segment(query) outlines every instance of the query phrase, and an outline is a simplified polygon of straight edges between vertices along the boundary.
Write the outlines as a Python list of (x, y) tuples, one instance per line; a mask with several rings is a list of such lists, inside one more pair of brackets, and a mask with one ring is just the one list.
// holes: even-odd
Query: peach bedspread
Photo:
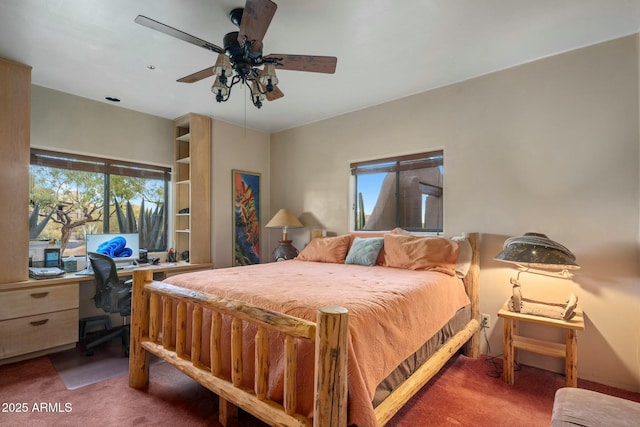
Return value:
[[(461, 280), (443, 273), (390, 268), (291, 260), (282, 262), (212, 270), (183, 274), (167, 278), (165, 282), (187, 288), (243, 301), (268, 309), (316, 322), (317, 308), (329, 305), (343, 306), (349, 310), (348, 364), (349, 386), (349, 425), (375, 426), (372, 402), (377, 385), (436, 332), (462, 307), (470, 303)], [(298, 367), (303, 376), (298, 379), (299, 412), (311, 417), (312, 411), (314, 348), (310, 343), (299, 342)], [(282, 375), (285, 366), (277, 354), (282, 344), (270, 339), (270, 398), (277, 401), (282, 400)], [(253, 334), (245, 328), (245, 385), (251, 388), (253, 371)], [(203, 331), (203, 355), (208, 354), (208, 331)]]

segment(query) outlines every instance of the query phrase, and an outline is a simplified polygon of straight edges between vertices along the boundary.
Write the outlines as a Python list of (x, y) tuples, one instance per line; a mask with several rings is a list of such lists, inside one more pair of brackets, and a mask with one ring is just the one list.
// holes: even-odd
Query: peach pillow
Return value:
[[(467, 275), (472, 263), (473, 250), (469, 241), (466, 237), (461, 235), (462, 236), (454, 236), (449, 238), (459, 244), (459, 250), (455, 268), (456, 274), (459, 278), (463, 278)], [(417, 235), (400, 228), (395, 228), (389, 232), (393, 234), (410, 235)], [(440, 238), (437, 236), (432, 236), (435, 238)], [(431, 236), (423, 236), (427, 238)]]
[(306, 261), (311, 261), (333, 263), (344, 263), (350, 246), (351, 240), (350, 235), (342, 235), (344, 236), (317, 238), (313, 238), (299, 254), (296, 259)]
[(387, 266), (415, 270), (432, 270), (442, 272), (453, 276), (455, 273), (456, 262), (459, 250), (458, 243), (446, 238), (422, 237), (407, 235), (393, 234), (389, 233), (384, 235), (384, 244)]

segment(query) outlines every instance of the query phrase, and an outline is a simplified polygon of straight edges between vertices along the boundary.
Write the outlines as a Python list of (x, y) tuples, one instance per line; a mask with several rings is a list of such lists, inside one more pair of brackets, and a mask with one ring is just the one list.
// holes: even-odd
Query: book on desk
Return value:
[(59, 277), (63, 276), (65, 273), (65, 271), (59, 268), (55, 267), (29, 267), (29, 277), (36, 279), (43, 279)]

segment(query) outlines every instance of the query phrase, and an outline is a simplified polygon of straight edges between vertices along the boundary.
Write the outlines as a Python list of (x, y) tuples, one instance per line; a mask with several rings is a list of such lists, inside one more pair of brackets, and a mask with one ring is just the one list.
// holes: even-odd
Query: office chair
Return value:
[(131, 298), (132, 280), (121, 281), (117, 274), (117, 269), (114, 260), (108, 256), (96, 253), (89, 253), (88, 255), (94, 274), (96, 285), (96, 292), (94, 298), (96, 307), (101, 309), (108, 313), (119, 313), (123, 318), (123, 326), (119, 328), (115, 328), (108, 331), (97, 339), (85, 345), (85, 350), (87, 355), (93, 354), (93, 348), (101, 344), (109, 341), (117, 337), (121, 337), (124, 352), (127, 357), (129, 353), (129, 346), (130, 328), (126, 321), (126, 316), (129, 316), (131, 312)]

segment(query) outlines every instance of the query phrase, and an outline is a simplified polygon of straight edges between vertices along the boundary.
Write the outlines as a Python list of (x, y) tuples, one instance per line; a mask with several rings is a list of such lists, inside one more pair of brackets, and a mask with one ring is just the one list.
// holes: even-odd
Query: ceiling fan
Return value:
[(239, 31), (230, 32), (223, 37), (224, 48), (139, 14), (134, 21), (139, 24), (198, 46), (218, 54), (215, 65), (181, 78), (177, 82), (193, 83), (215, 75), (215, 80), (211, 88), (218, 102), (224, 102), (229, 99), (232, 87), (238, 83), (246, 84), (249, 88), (254, 106), (260, 108), (265, 97), (270, 101), (283, 97), (283, 92), (277, 87), (278, 79), (275, 73), (275, 69), (326, 73), (331, 74), (335, 72), (337, 58), (328, 56), (293, 55), (287, 54), (271, 54), (263, 56), (263, 39), (278, 6), (270, 0), (246, 0), (245, 7), (233, 9), (229, 14), (230, 21), (239, 27)]

